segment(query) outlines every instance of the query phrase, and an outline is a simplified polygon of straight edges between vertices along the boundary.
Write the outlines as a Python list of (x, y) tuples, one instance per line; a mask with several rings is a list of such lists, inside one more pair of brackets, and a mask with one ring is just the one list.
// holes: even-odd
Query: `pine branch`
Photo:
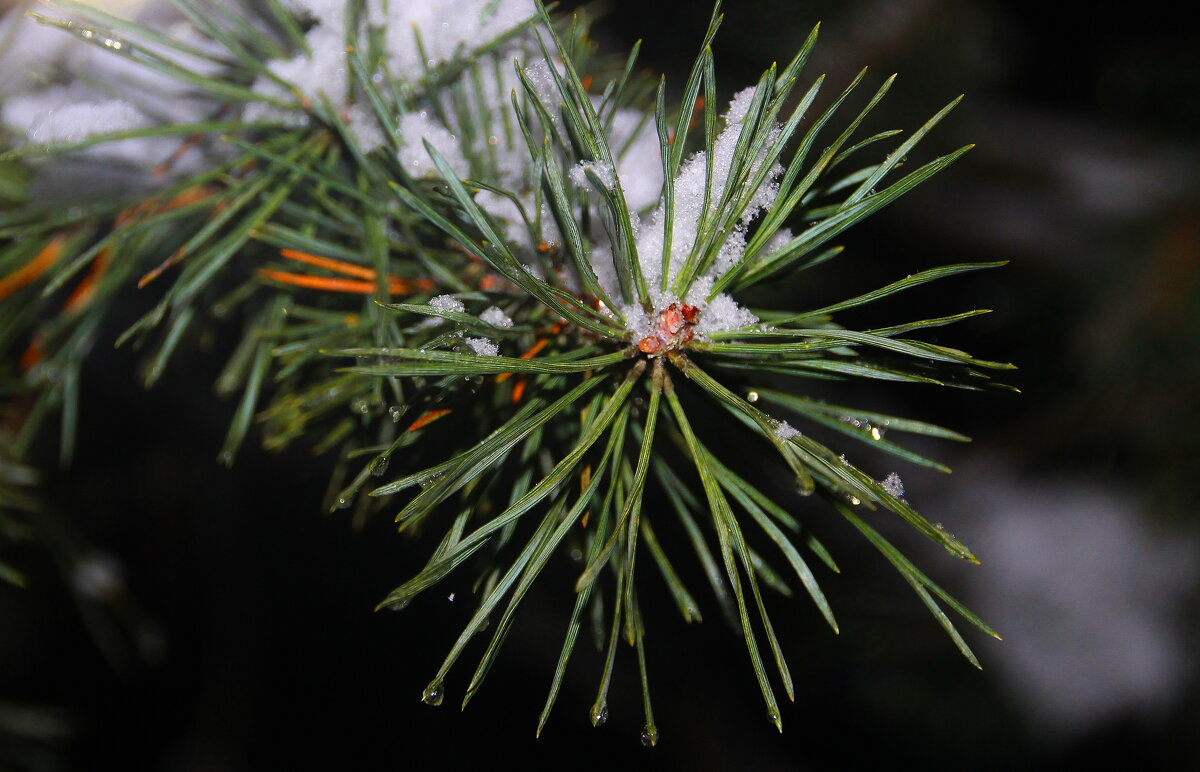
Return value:
[[(764, 605), (761, 584), (790, 596), (788, 581), (751, 545), (761, 538), (780, 553), (827, 624), (839, 630), (832, 609), (800, 546), (834, 572), (837, 564), (799, 517), (744, 478), (694, 428), (724, 415), (776, 454), (802, 494), (817, 492), (892, 563), (971, 663), (979, 664), (937, 599), (989, 635), (995, 632), (931, 581), (867, 522), (882, 508), (961, 559), (975, 560), (971, 550), (908, 506), (895, 473), (879, 480), (806, 433), (812, 423), (920, 466), (949, 469), (883, 436), (884, 429), (962, 442), (966, 437), (930, 423), (820, 402), (796, 390), (748, 388), (761, 375), (907, 382), (975, 389), (995, 387), (988, 373), (1013, 367), (908, 336), (984, 313), (972, 310), (866, 330), (842, 325), (842, 314), (914, 287), (999, 263), (942, 266), (813, 310), (744, 307), (745, 290), (842, 257), (830, 241), (960, 158), (966, 147), (898, 175), (919, 142), (958, 104), (956, 99), (876, 161), (859, 161), (897, 136), (893, 130), (858, 139), (858, 128), (890, 89), (891, 77), (838, 129), (863, 72), (815, 119), (809, 113), (825, 80), (800, 81), (817, 29), (782, 70), (773, 65), (719, 115), (711, 43), (722, 18), (717, 7), (675, 109), (667, 106), (667, 85), (636, 71), (637, 50), (610, 59), (594, 53), (584, 19), (562, 20), (520, 0), (479, 0), (449, 16), (410, 2), (384, 12), (372, 4), (269, 3), (258, 25), (213, 2), (180, 1), (195, 36), (190, 41), (66, 0), (53, 0), (44, 22), (203, 96), (199, 118), (152, 117), (131, 106), (100, 106), (78, 127), (68, 104), (0, 154), (0, 253), (0, 352), (18, 362), (4, 393), (33, 395), (35, 406), (0, 458), (0, 518), (23, 501), (15, 486), (32, 441), (60, 413), (63, 457), (70, 459), (81, 367), (131, 284), (157, 294), (155, 307), (116, 339), (148, 347), (148, 387), (210, 326), (238, 318), (244, 332), (217, 381), (218, 393), (238, 400), (219, 460), (231, 464), (251, 435), (271, 449), (299, 442), (336, 455), (329, 507), (355, 510), (356, 521), (387, 508), (403, 531), (442, 531), (428, 563), (379, 603), (396, 610), (468, 563), (488, 576), (477, 609), (424, 693), (426, 703), (442, 703), (453, 667), (494, 612), (504, 609), (464, 694), (464, 706), (482, 686), (527, 594), (568, 534), (584, 542), (584, 568), (537, 732), (546, 727), (587, 610), (611, 598), (603, 672), (591, 721), (602, 724), (620, 636), (635, 650), (645, 713), (644, 743), (657, 743), (638, 590), (655, 571), (634, 569), (646, 550), (686, 621), (700, 621), (702, 603), (674, 568), (696, 556), (725, 616), (742, 636), (772, 724), (783, 726), (774, 684), (795, 695), (784, 652)], [(22, 180), (50, 164), (158, 149), (143, 185), (115, 196), (27, 202)], [(665, 494), (682, 528), (647, 514), (645, 496)], [(427, 447), (450, 446), (448, 457), (430, 463)], [(791, 412), (796, 428), (759, 403)]]

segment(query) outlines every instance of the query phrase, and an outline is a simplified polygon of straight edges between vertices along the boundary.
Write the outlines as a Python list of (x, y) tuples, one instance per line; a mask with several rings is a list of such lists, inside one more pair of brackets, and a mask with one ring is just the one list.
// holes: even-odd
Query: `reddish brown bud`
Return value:
[(647, 336), (638, 343), (638, 349), (644, 353), (649, 354), (655, 354), (662, 348), (662, 342), (657, 336)]
[(685, 323), (685, 318), (679, 307), (679, 303), (672, 303), (668, 308), (661, 312), (659, 323), (660, 330), (666, 335), (671, 336), (676, 335), (683, 327)]

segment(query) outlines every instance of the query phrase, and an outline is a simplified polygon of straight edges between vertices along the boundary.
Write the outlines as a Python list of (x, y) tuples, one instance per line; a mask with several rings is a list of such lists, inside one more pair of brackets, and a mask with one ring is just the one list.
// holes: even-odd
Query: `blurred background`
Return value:
[[(428, 545), (398, 538), (384, 517), (355, 533), (344, 516), (320, 513), (327, 463), (304, 452), (244, 454), (232, 472), (214, 463), (232, 407), (213, 400), (210, 389), (234, 331), (217, 332), (209, 347), (146, 394), (136, 382), (137, 356), (126, 349), (95, 358), (87, 374), (77, 462), (45, 485), (53, 529), (89, 545), (84, 559), (63, 571), (32, 547), (20, 557), (34, 578), (28, 591), (0, 587), (0, 769), (242, 770), (326, 765), (458, 768), (472, 762), (589, 768), (621, 764), (697, 769), (834, 770), (910, 764), (922, 769), (1085, 769), (1105, 761), (1147, 769), (1189, 769), (1200, 756), (1200, 700), (1196, 662), (1200, 537), (1195, 516), (1200, 465), (1200, 294), (1200, 35), (1174, 15), (1146, 8), (1105, 15), (1093, 4), (962, 0), (750, 1), (730, 3), (714, 51), (725, 96), (753, 82), (772, 60), (788, 61), (817, 20), (823, 32), (805, 79), (828, 72), (827, 92), (835, 93), (866, 64), (869, 90), (894, 71), (902, 76), (863, 132), (917, 127), (959, 92), (968, 98), (923, 144), (922, 161), (970, 142), (978, 145), (958, 163), (850, 233), (840, 259), (769, 289), (799, 306), (831, 302), (935, 265), (1009, 259), (1008, 267), (933, 284), (863, 314), (891, 322), (990, 307), (995, 313), (940, 331), (930, 340), (1021, 366), (1009, 379), (1023, 394), (938, 391), (881, 382), (814, 391), (827, 399), (937, 422), (975, 437), (973, 443), (916, 445), (955, 468), (951, 477), (902, 468), (909, 501), (967, 542), (984, 563), (969, 567), (895, 529), (887, 532), (933, 577), (1005, 635), (1002, 643), (963, 629), (985, 669), (965, 663), (904, 582), (872, 548), (811, 501), (796, 506), (837, 557), (843, 573), (820, 577), (842, 626), (837, 637), (801, 598), (768, 600), (798, 688), (780, 736), (766, 720), (742, 643), (707, 601), (705, 624), (684, 629), (664, 588), (646, 571), (651, 686), (661, 741), (655, 750), (640, 747), (641, 705), (631, 656), (618, 661), (609, 723), (597, 730), (587, 722), (599, 668), (582, 643), (544, 736), (533, 735), (569, 608), (572, 564), (554, 565), (528, 601), (487, 684), (464, 714), (454, 708), (463, 673), (442, 708), (423, 705), (419, 695), (471, 611), (466, 573), (401, 613), (373, 613), (373, 605), (425, 558)], [(709, 17), (704, 5), (611, 0), (591, 7), (601, 48), (620, 52), (642, 37), (642, 66), (680, 87)]]

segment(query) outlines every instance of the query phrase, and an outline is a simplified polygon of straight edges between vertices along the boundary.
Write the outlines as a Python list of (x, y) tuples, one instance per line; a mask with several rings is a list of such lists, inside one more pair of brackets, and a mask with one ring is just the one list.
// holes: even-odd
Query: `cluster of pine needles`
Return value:
[[(0, 213), (0, 334), (5, 422), (0, 438), (0, 534), (19, 539), (35, 510), (30, 460), (37, 437), (58, 430), (63, 464), (74, 446), (83, 361), (111, 339), (112, 309), (155, 293), (152, 308), (114, 341), (144, 347), (147, 388), (214, 324), (240, 323), (244, 329), (215, 386), (237, 404), (218, 460), (229, 465), (253, 432), (272, 450), (300, 441), (335, 460), (327, 507), (351, 510), (357, 522), (381, 509), (395, 514), (400, 530), (437, 536), (427, 563), (379, 603), (398, 610), (457, 570), (479, 570), (476, 610), (423, 694), (427, 703), (442, 703), (451, 670), (476, 636), (489, 635), (462, 702), (475, 695), (513, 625), (515, 611), (551, 558), (581, 544), (575, 598), (538, 727), (545, 725), (582, 628), (599, 629), (603, 674), (590, 719), (603, 723), (619, 643), (633, 647), (645, 704), (644, 743), (656, 743), (639, 596), (643, 582), (663, 580), (685, 621), (700, 621), (702, 605), (675, 565), (696, 560), (721, 611), (742, 637), (771, 722), (780, 726), (777, 687), (793, 700), (793, 681), (764, 603), (763, 588), (791, 590), (753, 543), (776, 550), (834, 632), (838, 627), (816, 573), (838, 568), (829, 552), (793, 513), (803, 496), (823, 500), (891, 563), (970, 661), (976, 660), (943, 607), (991, 635), (990, 628), (919, 570), (875, 528), (882, 517), (896, 516), (959, 559), (975, 560), (966, 546), (908, 506), (897, 478), (879, 480), (806, 433), (816, 425), (920, 466), (946, 469), (891, 439), (902, 433), (965, 441), (951, 429), (804, 397), (805, 381), (863, 379), (979, 389), (994, 386), (986, 372), (1012, 367), (909, 336), (982, 313), (973, 311), (870, 329), (844, 327), (834, 316), (935, 280), (998, 264), (960, 264), (933, 268), (815, 310), (735, 305), (761, 282), (803, 282), (804, 271), (839, 257), (834, 238), (961, 157), (967, 147), (910, 169), (907, 158), (954, 102), (877, 159), (853, 163), (899, 133), (855, 134), (893, 82), (886, 80), (848, 121), (839, 121), (864, 78), (863, 73), (817, 112), (824, 77), (799, 87), (816, 29), (786, 67), (771, 66), (722, 121), (710, 45), (722, 18), (716, 10), (676, 103), (669, 107), (667, 82), (638, 73), (636, 48), (623, 60), (597, 54), (582, 19), (555, 18), (538, 4), (527, 22), (431, 64), (417, 79), (390, 72), (383, 32), (360, 22), (366, 3), (346, 2), (345, 60), (349, 97), (378, 123), (383, 145), (365, 149), (342, 103), (305, 96), (299, 83), (270, 94), (253, 86), (273, 73), (266, 64), (305, 47), (305, 17), (270, 1), (242, 24), (215, 1), (179, 0), (191, 24), (220, 50), (201, 52), (223, 68), (218, 76), (181, 65), (165, 52), (196, 50), (162, 32), (75, 2), (54, 2), (40, 21), (181, 81), (213, 103), (210, 118), (96, 134), (57, 145), (8, 143), (0, 171), (10, 201)], [(11, 202), (39, 171), (99, 146), (165, 136), (206, 161), (183, 172), (164, 162), (135, 190), (56, 201)], [(611, 123), (618, 111), (638, 110), (661, 165), (659, 198), (640, 211), (627, 201)], [(697, 430), (720, 422), (755, 442), (794, 480), (792, 501), (766, 495)], [(401, 116), (425, 109), (453, 131), (472, 174), (456, 169), (444, 144), (403, 133)], [(505, 190), (488, 147), (521, 154), (526, 190)], [(477, 95), (495, 84), (513, 84), (501, 109), (481, 110)], [(494, 201), (518, 208), (530, 237), (515, 239)], [(417, 174), (400, 158), (416, 150), (433, 172)], [(511, 60), (514, 41), (524, 41), (525, 61)], [(247, 119), (250, 103), (271, 108)], [(689, 173), (706, 184), (684, 189)], [(446, 453), (430, 465), (430, 447)]]

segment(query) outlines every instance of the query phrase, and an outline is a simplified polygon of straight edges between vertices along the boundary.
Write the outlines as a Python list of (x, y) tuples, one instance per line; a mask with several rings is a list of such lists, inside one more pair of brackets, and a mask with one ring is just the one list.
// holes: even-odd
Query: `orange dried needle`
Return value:
[(104, 248), (92, 262), (88, 275), (80, 282), (64, 304), (64, 311), (75, 312), (87, 304), (94, 295), (100, 280), (106, 272), (109, 264), (110, 248)]
[(511, 393), (510, 400), (514, 405), (520, 403), (523, 397), (527, 382), (525, 378), (520, 378), (514, 385)]
[[(283, 249), (280, 254), (285, 258), (357, 278), (361, 281), (336, 278), (330, 278), (266, 269), (259, 270), (260, 276), (291, 285), (328, 291), (368, 294), (375, 292), (377, 288), (375, 284), (377, 273), (369, 268), (344, 261), (319, 256), (291, 249)], [(388, 293), (395, 295), (427, 290), (434, 288), (434, 283), (427, 279), (407, 279), (402, 277), (388, 276)]]
[[(306, 288), (326, 291), (362, 294), (372, 294), (378, 289), (373, 281), (369, 281), (315, 276), (260, 268), (259, 275), (278, 282)], [(408, 280), (398, 277), (390, 277), (388, 281), (388, 292), (392, 295), (402, 295), (431, 288), (431, 283), (427, 284), (427, 280)]]
[(373, 281), (376, 277), (376, 272), (369, 268), (344, 261), (319, 256), (291, 249), (283, 249), (280, 253), (284, 258), (327, 269), (339, 273)]
[[(520, 355), (519, 359), (531, 359), (549, 344), (549, 338), (540, 338), (526, 351)], [(513, 373), (500, 373), (496, 379), (496, 383), (502, 383), (510, 377)]]
[[(120, 225), (145, 212), (153, 214), (164, 213), (205, 200), (214, 194), (214, 189), (204, 186), (196, 186), (182, 191), (167, 202), (157, 205), (151, 200), (122, 211), (117, 218), (117, 224)], [(185, 248), (181, 247), (159, 265), (141, 277), (137, 285), (139, 290), (154, 280), (169, 268), (182, 260), (186, 255)], [(225, 207), (226, 202), (222, 200), (213, 205), (213, 215), (217, 214)]]
[(23, 266), (6, 276), (0, 279), (0, 299), (7, 297), (33, 282), (48, 270), (61, 256), (65, 236), (58, 235), (42, 248), (36, 256)]
[(19, 365), (23, 373), (27, 373), (41, 361), (44, 353), (42, 347), (42, 335), (35, 336), (24, 351), (19, 361)]
[[(704, 96), (699, 96), (696, 100), (692, 115), (689, 121), (689, 129), (696, 127), (699, 118), (703, 111), (705, 100)], [(673, 144), (673, 136), (672, 140), (671, 144)]]
[(375, 292), (377, 288), (373, 281), (364, 281), (351, 279), (333, 278), (291, 273), (267, 269), (262, 269), (258, 272), (261, 277), (285, 284), (306, 288), (337, 292), (368, 294)]
[[(539, 338), (529, 349), (520, 355), (519, 359), (530, 359), (534, 357), (548, 345), (550, 337), (559, 334), (565, 327), (566, 323), (561, 321), (550, 327), (546, 337)], [(496, 381), (497, 384), (502, 383), (510, 377), (513, 373), (502, 373), (497, 376)]]
[(425, 427), (431, 423), (452, 412), (450, 408), (445, 408), (426, 412), (411, 424), (407, 431), (415, 431)]

